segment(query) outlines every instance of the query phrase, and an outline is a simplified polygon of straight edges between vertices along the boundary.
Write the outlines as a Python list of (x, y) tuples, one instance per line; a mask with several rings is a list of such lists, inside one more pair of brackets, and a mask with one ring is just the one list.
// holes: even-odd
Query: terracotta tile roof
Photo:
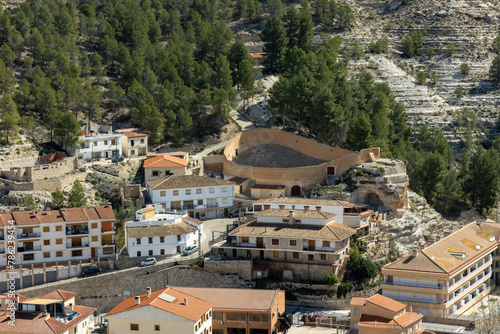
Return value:
[(194, 227), (185, 222), (178, 222), (180, 223), (169, 224), (160, 226), (140, 227), (131, 227), (127, 228), (127, 234), (129, 238), (137, 238), (148, 237), (161, 236), (178, 235), (185, 234), (189, 232), (194, 232), (197, 228)]
[(65, 333), (68, 329), (84, 320), (93, 313), (96, 309), (94, 308), (76, 305), (74, 305), (74, 311), (79, 314), (78, 316), (67, 323), (62, 323), (53, 318), (46, 319), (46, 322), (55, 333)]
[[(212, 303), (180, 291), (180, 290), (169, 287), (153, 291), (152, 291), (149, 299), (146, 294), (139, 295), (140, 299), (140, 304), (135, 306), (135, 296), (129, 297), (116, 306), (106, 314), (106, 318), (118, 313), (135, 309), (149, 305), (185, 318), (195, 322), (199, 320), (202, 316), (212, 308)], [(162, 294), (166, 294), (175, 298), (171, 303), (160, 298)], [(186, 297), (188, 301), (187, 305), (184, 304), (184, 298)], [(140, 317), (140, 312), (138, 312), (136, 317)]]
[(61, 299), (65, 301), (69, 300), (75, 297), (77, 294), (73, 292), (57, 289), (55, 289), (41, 296), (40, 296), (36, 298), (47, 299)]
[(163, 154), (155, 157), (149, 158), (145, 160), (144, 161), (143, 167), (146, 168), (151, 168), (156, 167), (154, 168), (177, 167), (187, 167), (187, 163), (185, 159), (180, 158), (165, 154)]
[(229, 235), (236, 236), (272, 236), (279, 237), (304, 238), (330, 240), (342, 240), (347, 238), (354, 234), (355, 230), (337, 222), (332, 222), (326, 225), (293, 224), (281, 223), (261, 223), (253, 221), (240, 226), (240, 228), (235, 229), (229, 233)]
[(326, 206), (354, 206), (355, 204), (346, 201), (334, 200), (319, 199), (296, 197), (278, 197), (276, 198), (272, 198), (260, 199), (251, 203), (254, 204), (266, 203), (289, 204), (296, 204)]
[(162, 189), (170, 189), (192, 187), (212, 186), (221, 185), (234, 185), (234, 182), (231, 182), (220, 179), (211, 178), (206, 176), (188, 175), (173, 175), (166, 178), (158, 179), (147, 182), (148, 186), (155, 190)]
[(398, 317), (394, 318), (395, 322), (396, 322), (403, 328), (404, 328), (418, 321), (423, 318), (423, 314), (422, 314), (415, 312), (405, 312), (404, 314)]
[(268, 312), (271, 308), (279, 290), (249, 289), (214, 288), (179, 287), (174, 287), (175, 289), (213, 303), (213, 310), (215, 311), (224, 309), (225, 310), (239, 310), (264, 311)]
[(383, 308), (389, 310), (393, 312), (398, 312), (406, 308), (406, 305), (400, 302), (399, 302), (387, 297), (380, 294), (375, 294), (375, 295), (366, 299), (366, 301)]
[(135, 131), (126, 131), (125, 130), (124, 135), (129, 138), (140, 137), (146, 137), (149, 135)]
[(98, 206), (96, 207), (88, 207), (66, 208), (64, 216), (62, 213), (63, 210), (37, 211), (36, 215), (34, 211), (17, 211), (9, 213), (1, 213), (0, 216), (1, 223), (3, 226), (7, 226), (10, 219), (15, 220), (15, 225), (20, 226), (38, 225), (48, 223), (79, 222), (86, 222), (92, 220), (114, 220), (115, 218), (113, 210), (111, 206)]
[[(498, 240), (500, 240), (500, 224), (494, 223), (474, 222), (465, 226), (459, 230), (445, 237), (439, 241), (418, 252), (417, 256), (410, 255), (400, 259), (391, 264), (387, 265), (384, 269), (389, 269), (446, 273), (451, 274), (488, 253), (493, 248), (498, 246)], [(457, 256), (457, 254), (463, 254), (464, 258)]]
[(199, 226), (199, 225), (203, 224), (203, 222), (197, 219), (193, 218), (189, 216), (184, 216), (183, 215), (182, 220), (187, 223), (191, 223)]
[[(331, 219), (338, 215), (333, 213), (315, 210), (299, 210), (295, 209), (293, 216), (295, 218), (299, 218), (322, 219)], [(287, 209), (270, 209), (264, 210), (259, 212), (254, 215), (257, 217), (288, 217), (291, 210)]]
[(351, 300), (350, 305), (361, 306), (365, 305), (367, 297), (357, 296), (353, 296)]
[(258, 54), (250, 54), (251, 58), (256, 59), (264, 59), (265, 57), (264, 55)]
[(251, 188), (258, 189), (273, 189), (280, 190), (278, 189), (283, 189), (286, 187), (283, 185), (268, 185), (260, 184), (256, 184)]

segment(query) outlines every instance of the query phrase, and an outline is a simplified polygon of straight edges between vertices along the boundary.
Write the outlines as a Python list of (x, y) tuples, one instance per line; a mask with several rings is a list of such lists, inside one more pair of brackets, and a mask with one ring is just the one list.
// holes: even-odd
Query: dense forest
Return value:
[[(387, 83), (375, 83), (368, 69), (353, 77), (346, 69), (351, 59), (363, 56), (364, 52), (389, 53), (387, 38), (382, 36), (365, 50), (356, 42), (345, 42), (337, 33), (356, 25), (354, 13), (348, 5), (331, 0), (321, 0), (284, 3), (280, 0), (67, 0), (28, 0), (18, 7), (0, 10), (0, 132), (5, 143), (9, 143), (20, 129), (28, 134), (41, 124), (51, 135), (54, 130), (64, 130), (67, 146), (76, 145), (81, 123), (111, 121), (139, 127), (149, 134), (151, 144), (169, 142), (180, 147), (196, 134), (203, 133), (210, 119), (228, 120), (230, 110), (236, 106), (237, 96), (247, 101), (255, 94), (255, 77), (260, 74), (243, 43), (235, 40), (228, 23), (236, 21), (262, 28), (261, 35), (265, 56), (263, 72), (279, 75), (279, 80), (270, 91), (270, 105), (279, 125), (293, 129), (305, 128), (320, 141), (356, 150), (379, 145), (384, 156), (406, 161), (412, 189), (424, 195), (429, 202), (444, 213), (473, 207), (484, 214), (494, 206), (500, 179), (500, 142), (495, 142), (488, 150), (475, 142), (470, 132), (465, 139), (465, 152), (455, 154), (439, 130), (424, 127), (417, 129), (408, 126), (404, 107), (396, 102)], [(403, 56), (412, 57), (420, 52), (423, 35), (418, 31), (400, 38)], [(465, 112), (457, 122), (469, 125), (474, 118)]]

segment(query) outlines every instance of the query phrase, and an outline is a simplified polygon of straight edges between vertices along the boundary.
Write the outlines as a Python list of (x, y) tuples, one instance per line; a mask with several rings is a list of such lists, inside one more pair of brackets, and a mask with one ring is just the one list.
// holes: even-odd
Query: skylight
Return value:
[(176, 298), (172, 296), (165, 293), (163, 293), (159, 295), (158, 298), (168, 302), (170, 303), (176, 300)]

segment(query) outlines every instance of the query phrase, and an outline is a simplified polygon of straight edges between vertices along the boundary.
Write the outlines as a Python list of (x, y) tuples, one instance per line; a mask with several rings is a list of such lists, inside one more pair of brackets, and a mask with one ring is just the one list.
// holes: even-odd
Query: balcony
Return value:
[(418, 284), (412, 284), (408, 283), (394, 282), (384, 281), (380, 283), (382, 284), (398, 286), (404, 286), (421, 288), (434, 289), (442, 290), (446, 290), (447, 289), (444, 285), (440, 283), (436, 285), (430, 286), (432, 285)]
[(194, 205), (192, 204), (184, 204), (182, 208), (184, 209), (182, 210), (189, 210), (194, 209)]
[(491, 276), (491, 271), (487, 273), (479, 275), (466, 284), (458, 290), (453, 293), (453, 297), (448, 300), (447, 303), (451, 303), (452, 304), (456, 302), (458, 300), (462, 298), (464, 293), (466, 294), (478, 287), (483, 283), (487, 281)]
[(18, 253), (26, 253), (30, 252), (41, 251), (41, 246), (34, 246), (30, 247), (18, 247), (17, 249)]
[(2, 234), (4, 233), (0, 234), (0, 241), (4, 240), (4, 234)]
[(31, 233), (18, 233), (17, 235), (17, 239), (27, 239), (40, 238), (40, 233), (38, 232), (35, 232)]
[(78, 248), (82, 248), (89, 247), (89, 243), (87, 242), (82, 242), (80, 243), (66, 243), (66, 248), (71, 249)]
[(206, 203), (207, 208), (217, 207), (219, 206), (218, 202), (207, 202), (207, 205)]
[(67, 226), (66, 231), (66, 235), (78, 235), (89, 234), (88, 226), (86, 225), (83, 225), (79, 226)]
[(472, 275), (469, 275), (473, 272), (477, 270), (478, 271), (482, 271), (486, 268), (491, 266), (492, 264), (492, 260), (490, 259), (481, 266), (476, 269), (476, 268), (472, 271), (471, 269), (471, 272), (464, 276), (459, 280), (454, 283), (455, 284), (450, 283), (449, 287), (450, 289), (460, 285), (469, 280)]
[(410, 298), (394, 297), (389, 297), (391, 298), (398, 301), (402, 301), (420, 303), (433, 304), (442, 305), (446, 303), (446, 300), (419, 300)]

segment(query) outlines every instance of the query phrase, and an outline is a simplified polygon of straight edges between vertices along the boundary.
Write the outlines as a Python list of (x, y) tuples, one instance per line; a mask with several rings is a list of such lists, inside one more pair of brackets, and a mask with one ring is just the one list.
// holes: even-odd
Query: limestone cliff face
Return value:
[(402, 161), (393, 159), (377, 159), (375, 162), (365, 163), (355, 167), (356, 172), (352, 176), (356, 189), (352, 194), (350, 201), (356, 203), (364, 203), (369, 204), (376, 210), (381, 211), (385, 210), (389, 212), (393, 212), (400, 216), (408, 207), (408, 190), (409, 180), (406, 171), (406, 166)]

